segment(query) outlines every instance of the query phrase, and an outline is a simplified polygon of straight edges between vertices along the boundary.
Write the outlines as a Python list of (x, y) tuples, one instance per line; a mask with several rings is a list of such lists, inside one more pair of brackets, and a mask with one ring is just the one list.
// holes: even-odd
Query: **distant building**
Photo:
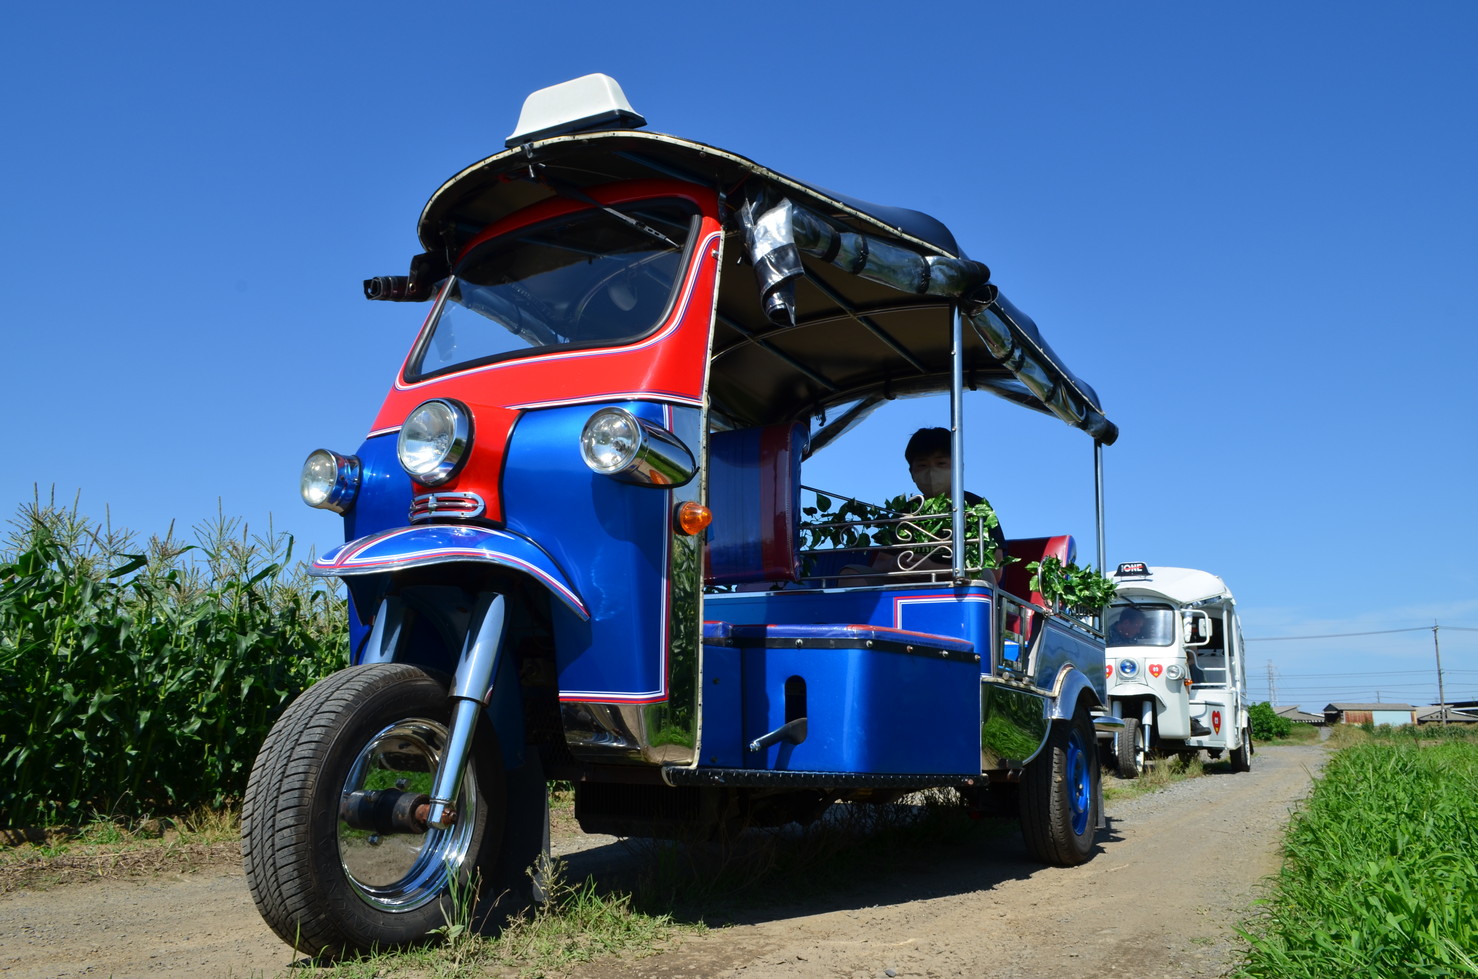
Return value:
[(1325, 715), (1306, 712), (1296, 705), (1273, 708), (1274, 713), (1292, 722), (1323, 726), (1326, 722)]
[(1478, 714), (1460, 710), (1451, 705), (1445, 707), (1433, 706), (1419, 707), (1415, 709), (1416, 724), (1443, 723), (1445, 710), (1445, 722), (1451, 724), (1478, 724)]
[(1415, 723), (1416, 708), (1410, 704), (1374, 702), (1370, 703), (1330, 703), (1324, 709), (1325, 722), (1329, 724), (1367, 724), (1399, 726)]

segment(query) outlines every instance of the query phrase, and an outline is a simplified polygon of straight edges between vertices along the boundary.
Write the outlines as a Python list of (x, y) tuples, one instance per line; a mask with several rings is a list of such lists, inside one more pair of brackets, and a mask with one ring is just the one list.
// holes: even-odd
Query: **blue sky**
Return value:
[[(338, 519), (300, 504), (296, 474), (311, 448), (356, 449), (420, 320), (421, 308), (362, 301), (362, 278), (405, 271), (420, 207), (446, 176), (501, 148), (528, 91), (596, 70), (614, 75), (652, 128), (719, 145), (805, 180), (939, 216), (1099, 395), (1123, 436), (1106, 450), (1108, 559), (1202, 568), (1223, 575), (1240, 600), (1256, 696), (1266, 697), (1271, 668), (1280, 700), (1316, 708), (1331, 700), (1436, 700), (1432, 623), (1439, 622), (1448, 699), (1478, 698), (1478, 572), (1470, 559), (1478, 456), (1473, 287), (1478, 256), (1477, 5), (1465, 2), (1305, 4), (1045, 3), (719, 5), (685, 4), (263, 4), (221, 8), (181, 4), (26, 6), (9, 13), (0, 52), (10, 150), (0, 157), (0, 253), (10, 286), (0, 330), (0, 408), (21, 433), (0, 473), (0, 509), (13, 510), (38, 486), (143, 535), (195, 524), (223, 510), (322, 550), (341, 539)], [(968, 484), (993, 500), (1011, 536), (1072, 532), (1092, 557), (1091, 443), (1066, 426), (984, 397), (969, 407)], [(947, 422), (942, 405), (904, 402), (816, 460), (807, 482), (878, 499), (906, 488), (900, 445), (915, 426)], [(1273, 637), (1425, 629), (1323, 640), (1265, 641)]]

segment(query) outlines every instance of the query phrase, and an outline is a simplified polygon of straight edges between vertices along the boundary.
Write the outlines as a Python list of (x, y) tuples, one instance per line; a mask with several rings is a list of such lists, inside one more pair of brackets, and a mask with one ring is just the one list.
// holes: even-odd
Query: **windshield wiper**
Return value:
[(601, 203), (578, 188), (550, 175), (541, 167), (536, 179), (561, 196), (582, 202), (609, 213), (635, 229), (666, 244), (675, 251), (681, 251), (681, 246), (658, 230), (613, 207)]

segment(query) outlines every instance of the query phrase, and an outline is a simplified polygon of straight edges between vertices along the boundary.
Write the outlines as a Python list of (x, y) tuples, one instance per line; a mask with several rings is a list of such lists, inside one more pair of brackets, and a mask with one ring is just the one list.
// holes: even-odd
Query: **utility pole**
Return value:
[(1270, 659), (1267, 664), (1268, 683), (1270, 695), (1270, 704), (1276, 709), (1279, 703), (1276, 692), (1276, 676), (1273, 661)]
[(1434, 618), (1433, 634), (1434, 638), (1434, 648), (1436, 656), (1437, 675), (1439, 692), (1439, 705), (1441, 724), (1445, 727), (1447, 723), (1447, 709), (1445, 701), (1445, 695), (1442, 669), (1440, 655), (1440, 644), (1438, 639), (1439, 625)]

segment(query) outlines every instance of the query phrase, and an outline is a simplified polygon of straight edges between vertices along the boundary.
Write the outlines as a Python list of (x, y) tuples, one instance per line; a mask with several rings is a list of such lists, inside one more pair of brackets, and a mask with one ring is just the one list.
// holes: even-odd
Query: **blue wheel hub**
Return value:
[(1066, 775), (1071, 813), (1071, 826), (1074, 834), (1080, 836), (1087, 832), (1092, 806), (1091, 780), (1088, 762), (1088, 753), (1085, 749), (1081, 732), (1074, 730), (1069, 737), (1066, 749)]

